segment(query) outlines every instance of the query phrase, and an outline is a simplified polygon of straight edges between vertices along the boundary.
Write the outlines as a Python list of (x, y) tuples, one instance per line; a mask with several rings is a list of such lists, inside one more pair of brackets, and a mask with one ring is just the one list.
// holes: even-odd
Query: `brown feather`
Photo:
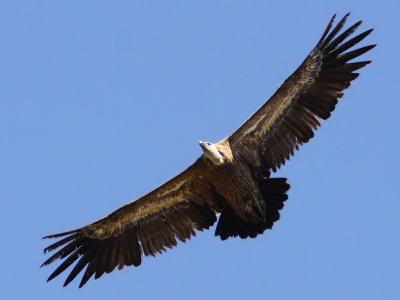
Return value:
[[(334, 38), (343, 27), (346, 21), (350, 14), (351, 13), (347, 13), (338, 23), (335, 27), (326, 38), (327, 39), (322, 38), (322, 42), (321, 44), (319, 43), (317, 44), (319, 48), (325, 48), (328, 43)], [(330, 27), (329, 25), (332, 25), (330, 22), (327, 28), (329, 32)]]
[[(331, 30), (333, 17), (317, 45), (298, 69), (288, 78), (271, 98), (248, 120), (235, 132), (228, 139), (234, 151), (247, 153), (261, 148), (261, 156), (268, 168), (274, 171), (284, 164), (284, 160), (293, 155), (293, 150), (313, 137), (313, 131), (320, 126), (318, 118), (325, 119), (329, 118), (339, 98), (343, 96), (343, 90), (349, 87), (352, 80), (358, 77), (358, 73), (352, 73), (368, 64), (370, 61), (347, 63), (351, 60), (361, 55), (375, 47), (375, 45), (366, 46), (346, 52), (365, 38), (371, 33), (372, 29), (366, 31), (346, 41), (345, 40), (360, 26), (361, 20), (339, 35), (339, 31), (344, 27), (348, 14)], [(281, 133), (287, 130), (297, 138), (295, 143), (288, 142), (287, 136)], [(285, 147), (289, 144), (292, 147)]]

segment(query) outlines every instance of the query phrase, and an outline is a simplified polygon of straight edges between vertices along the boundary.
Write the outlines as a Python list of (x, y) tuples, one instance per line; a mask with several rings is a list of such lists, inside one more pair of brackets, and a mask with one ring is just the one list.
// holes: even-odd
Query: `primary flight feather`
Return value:
[(84, 270), (80, 284), (80, 288), (94, 275), (95, 279), (118, 268), (131, 265), (140, 266), (143, 256), (154, 255), (177, 245), (177, 239), (184, 242), (199, 230), (207, 229), (217, 221), (217, 215), (220, 214), (215, 234), (224, 240), (230, 237), (253, 238), (271, 228), (278, 219), (289, 188), (285, 178), (270, 178), (270, 172), (279, 169), (301, 144), (308, 142), (320, 125), (319, 119), (328, 119), (343, 92), (358, 75), (355, 71), (367, 65), (370, 61), (349, 62), (373, 48), (375, 44), (353, 50), (349, 50), (371, 33), (372, 29), (350, 38), (362, 21), (357, 23), (340, 33), (347, 19), (348, 14), (333, 28), (334, 15), (318, 43), (301, 65), (281, 86), (265, 104), (231, 135), (215, 144), (207, 142), (199, 142), (204, 154), (189, 168), (148, 194), (123, 206), (109, 215), (87, 226), (72, 231), (44, 237), (62, 239), (44, 249), (44, 253), (60, 249), (41, 265), (46, 266), (58, 259), (64, 260), (47, 280), (53, 279), (74, 263), (76, 263), (65, 281), (64, 287)]

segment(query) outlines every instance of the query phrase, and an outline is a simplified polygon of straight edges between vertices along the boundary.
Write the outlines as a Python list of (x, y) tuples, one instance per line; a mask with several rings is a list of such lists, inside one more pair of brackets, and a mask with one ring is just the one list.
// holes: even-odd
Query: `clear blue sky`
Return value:
[[(6, 1), (0, 1), (0, 140), (1, 146), (0, 197), (2, 205), (0, 212), (1, 243), (0, 292), (1, 299), (267, 299), (399, 299), (400, 260), (399, 133), (399, 36), (398, 1), (234, 1), (98, 1)], [(88, 282), (84, 289), (77, 289), (78, 280), (62, 289), (66, 273), (49, 283), (44, 282), (57, 265), (39, 269), (46, 256), (41, 251), (49, 242), (41, 240), (42, 236), (77, 228), (97, 220), (125, 203), (146, 193), (181, 171), (202, 153), (197, 140), (218, 141), (231, 133), (264, 102), (301, 62), (318, 40), (333, 13), (342, 14), (352, 11), (350, 23), (363, 19), (362, 29), (376, 28), (364, 44), (378, 42), (378, 47), (363, 57), (373, 60), (347, 92), (331, 118), (323, 124), (313, 140), (302, 148), (276, 176), (286, 176), (292, 186), (281, 219), (272, 229), (256, 239), (233, 239), (223, 242), (213, 236), (215, 227), (165, 254), (145, 259), (139, 268), (127, 268)]]

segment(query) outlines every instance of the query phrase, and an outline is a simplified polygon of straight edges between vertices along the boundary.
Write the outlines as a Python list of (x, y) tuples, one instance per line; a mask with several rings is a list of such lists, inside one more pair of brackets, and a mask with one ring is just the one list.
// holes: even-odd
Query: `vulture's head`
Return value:
[(224, 161), (223, 157), (220, 153), (214, 143), (200, 141), (199, 144), (203, 150), (204, 156), (212, 162), (212, 163), (216, 165), (220, 165), (225, 162)]

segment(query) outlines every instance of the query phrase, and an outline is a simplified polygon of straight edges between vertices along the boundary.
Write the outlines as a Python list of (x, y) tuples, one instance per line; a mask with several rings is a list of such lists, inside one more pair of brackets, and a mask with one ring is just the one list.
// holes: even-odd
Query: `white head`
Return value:
[(199, 141), (199, 144), (203, 150), (203, 152), (206, 158), (207, 158), (213, 163), (216, 165), (220, 165), (224, 163), (224, 159), (222, 155), (220, 153), (214, 143), (206, 142)]

